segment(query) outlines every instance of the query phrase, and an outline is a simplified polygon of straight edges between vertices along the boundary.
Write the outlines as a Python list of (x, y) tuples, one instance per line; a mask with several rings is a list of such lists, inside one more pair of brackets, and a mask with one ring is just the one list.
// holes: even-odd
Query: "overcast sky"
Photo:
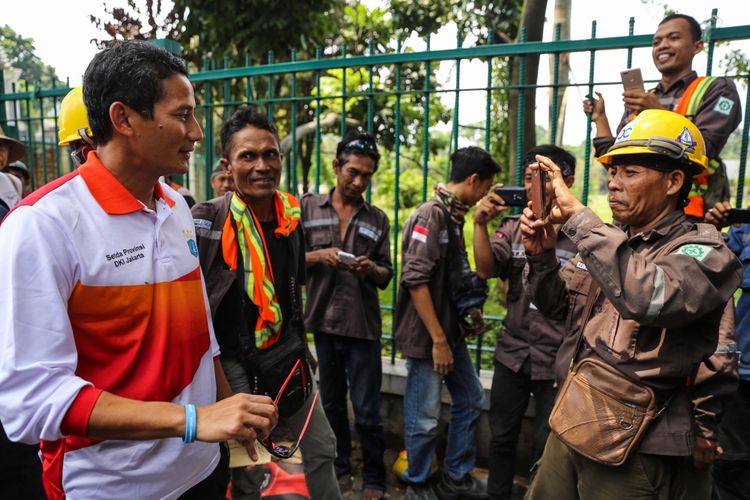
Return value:
[[(74, 2), (61, 2), (57, 0), (4, 1), (0, 23), (6, 24), (25, 37), (34, 38), (37, 53), (45, 63), (52, 65), (63, 79), (69, 76), (71, 85), (79, 85), (84, 68), (97, 51), (90, 39), (102, 37), (89, 20), (89, 14), (103, 15), (103, 0), (78, 0)], [(605, 1), (597, 0), (573, 0), (571, 39), (589, 38), (592, 19), (597, 21), (597, 33), (599, 37), (627, 35), (629, 16), (636, 17), (635, 34), (652, 33), (663, 12), (663, 2), (702, 21), (710, 17), (712, 6), (719, 9), (719, 26), (750, 25), (750, 10), (737, 0), (678, 0), (644, 3), (640, 0)], [(585, 91), (573, 89), (569, 92), (569, 102), (564, 143), (577, 145), (585, 136), (585, 121), (579, 105)], [(622, 52), (599, 53), (597, 59), (595, 80), (617, 80), (621, 69), (626, 67), (626, 54)], [(479, 92), (462, 94), (460, 123), (465, 124), (484, 120), (484, 94)], [(464, 61), (461, 68), (462, 86), (470, 87), (486, 80), (485, 63)], [(620, 88), (614, 86), (599, 89), (605, 96), (610, 121), (617, 120), (621, 113)], [(642, 68), (644, 79), (654, 79), (659, 76), (652, 64), (649, 48), (635, 51), (633, 66)], [(588, 54), (581, 53), (571, 56), (573, 82), (586, 82), (588, 78)], [(445, 27), (439, 35), (432, 38), (431, 46), (435, 49), (455, 47), (455, 28)], [(546, 126), (547, 120), (546, 92), (538, 95), (537, 122)], [(452, 88), (453, 69), (452, 63), (442, 63), (438, 76)], [(548, 0), (547, 22), (545, 29), (545, 41), (552, 38), (552, 23), (554, 0)], [(548, 82), (548, 60), (544, 56), (540, 62), (539, 84)], [(704, 54), (696, 57), (695, 68), (700, 73), (705, 72), (706, 60)], [(750, 41), (732, 43), (731, 48), (740, 48), (750, 55)], [(446, 103), (453, 107), (453, 96), (446, 93)], [(123, 5), (125, 0), (106, 2), (111, 5)], [(366, 0), (366, 5), (377, 5), (379, 0)], [(419, 45), (419, 41), (412, 41), (416, 49)], [(720, 60), (722, 52), (718, 52), (716, 60)]]

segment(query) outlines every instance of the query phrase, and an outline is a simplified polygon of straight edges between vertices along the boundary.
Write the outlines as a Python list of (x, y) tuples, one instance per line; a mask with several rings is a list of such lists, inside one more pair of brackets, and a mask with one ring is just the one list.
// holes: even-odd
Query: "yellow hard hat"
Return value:
[[(408, 461), (407, 454), (406, 450), (401, 450), (397, 458), (392, 467), (392, 471), (397, 478), (401, 480), (406, 481), (404, 475), (408, 468)], [(433, 453), (433, 460), (431, 466), (431, 474), (437, 473), (438, 467), (437, 456)]]
[(694, 175), (698, 175), (707, 171), (709, 159), (706, 155), (704, 139), (696, 126), (688, 119), (680, 114), (665, 110), (650, 109), (642, 111), (633, 121), (624, 126), (617, 136), (614, 143), (605, 154), (599, 157), (598, 161), (606, 165), (612, 164), (617, 156), (646, 154), (663, 156), (695, 167)]
[(72, 89), (62, 100), (58, 120), (58, 128), (59, 146), (65, 146), (75, 141), (84, 140), (79, 131), (83, 128), (90, 139), (93, 135), (90, 128), (86, 109), (83, 99), (83, 89), (81, 85)]

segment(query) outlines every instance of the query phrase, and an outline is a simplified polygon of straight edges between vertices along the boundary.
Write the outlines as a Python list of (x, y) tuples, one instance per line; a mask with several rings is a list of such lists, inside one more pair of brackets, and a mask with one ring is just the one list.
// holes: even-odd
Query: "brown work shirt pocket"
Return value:
[(315, 250), (332, 247), (333, 242), (330, 226), (324, 226), (308, 230), (308, 240), (310, 244), (309, 250)]
[[(602, 306), (601, 311), (596, 314), (602, 318), (601, 324), (595, 317), (592, 321), (598, 323), (597, 328), (590, 328), (586, 339), (593, 345), (603, 347), (614, 356), (621, 360), (628, 360), (634, 357), (635, 353), (640, 325), (635, 321), (622, 318), (611, 302), (605, 300)], [(593, 336), (597, 338), (587, 338)]]
[(587, 270), (580, 267), (585, 267), (580, 260), (576, 263), (571, 263), (572, 270), (568, 271), (567, 268), (565, 274), (569, 274), (566, 280), (568, 283), (567, 287), (568, 295), (568, 314), (566, 326), (566, 331), (578, 331), (580, 324), (582, 314), (587, 300), (591, 277)]

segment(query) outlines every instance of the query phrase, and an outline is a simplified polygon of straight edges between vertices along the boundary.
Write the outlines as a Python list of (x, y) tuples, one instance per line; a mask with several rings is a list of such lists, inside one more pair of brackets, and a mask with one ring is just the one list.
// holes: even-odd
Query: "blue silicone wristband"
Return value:
[(195, 405), (191, 404), (184, 405), (185, 409), (186, 418), (185, 423), (185, 434), (183, 438), (183, 443), (188, 444), (194, 442), (196, 437), (197, 431), (197, 417), (196, 412)]
[(197, 411), (195, 405), (190, 405), (192, 408), (193, 421), (191, 437), (191, 442), (195, 441), (197, 437)]

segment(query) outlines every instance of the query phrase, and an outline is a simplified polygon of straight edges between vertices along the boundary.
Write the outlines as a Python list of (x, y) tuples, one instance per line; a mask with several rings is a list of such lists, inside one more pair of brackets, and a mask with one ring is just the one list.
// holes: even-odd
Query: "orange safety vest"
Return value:
[[(673, 111), (682, 115), (693, 121), (697, 113), (701, 102), (705, 93), (717, 77), (698, 77), (690, 83), (688, 87)], [(705, 215), (705, 204), (703, 196), (707, 189), (709, 177), (715, 172), (720, 162), (714, 159), (710, 159), (707, 172), (695, 177), (693, 180), (692, 188), (689, 195), (690, 203), (683, 209), (686, 215), (702, 219)]]

